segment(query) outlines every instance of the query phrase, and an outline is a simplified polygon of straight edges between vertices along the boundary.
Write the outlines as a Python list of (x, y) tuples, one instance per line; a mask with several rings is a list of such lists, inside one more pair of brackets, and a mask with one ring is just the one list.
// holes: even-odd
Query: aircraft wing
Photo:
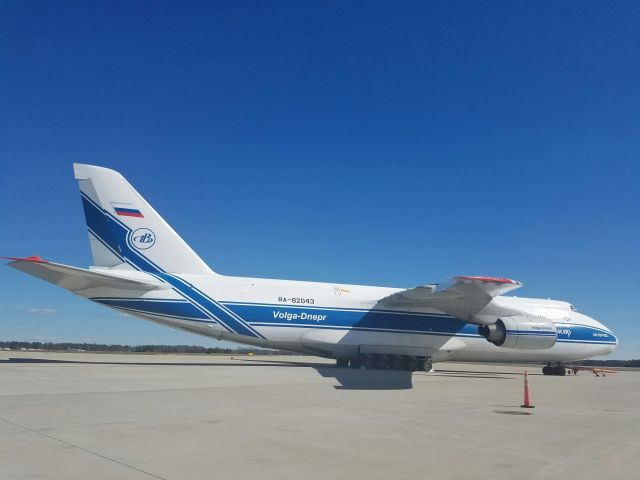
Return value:
[(121, 271), (117, 273), (89, 270), (46, 261), (37, 256), (24, 258), (4, 257), (14, 261), (7, 264), (11, 267), (37, 277), (71, 291), (75, 293), (87, 289), (100, 287), (123, 290), (142, 291), (142, 292), (166, 288), (166, 284), (151, 278), (131, 278), (132, 275), (141, 275), (140, 272), (131, 272)]
[(474, 323), (485, 324), (482, 320), (474, 318), (493, 298), (522, 286), (520, 282), (505, 278), (473, 276), (456, 276), (446, 282), (435, 285), (425, 285), (397, 292), (381, 300), (385, 304), (408, 308), (417, 308), (424, 307), (435, 308), (460, 319)]

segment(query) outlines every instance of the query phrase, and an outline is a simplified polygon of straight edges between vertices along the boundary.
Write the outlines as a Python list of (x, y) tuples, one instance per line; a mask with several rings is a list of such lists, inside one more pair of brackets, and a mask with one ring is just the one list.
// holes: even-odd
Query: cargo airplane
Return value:
[(606, 326), (579, 312), (568, 302), (502, 295), (520, 287), (521, 283), (510, 279), (487, 276), (456, 276), (443, 283), (427, 284), (409, 289), (226, 276), (215, 273), (156, 212), (119, 172), (97, 166), (74, 164), (75, 177), (79, 184), (94, 266), (84, 269), (47, 261), (39, 257), (11, 258), (10, 266), (59, 286), (89, 300), (143, 319), (206, 336), (261, 347), (301, 352), (335, 359), (338, 367), (377, 369), (431, 370), (433, 362), (445, 361), (486, 362), (527, 362), (544, 364), (544, 374), (559, 375), (566, 373), (563, 362), (611, 353), (619, 341)]

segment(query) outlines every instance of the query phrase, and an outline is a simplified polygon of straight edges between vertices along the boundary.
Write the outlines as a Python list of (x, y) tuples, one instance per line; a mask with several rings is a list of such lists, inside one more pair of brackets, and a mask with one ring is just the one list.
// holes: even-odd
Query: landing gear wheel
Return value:
[(542, 368), (542, 371), (543, 375), (552, 375), (552, 367), (547, 365)]
[(349, 366), (349, 360), (344, 358), (338, 358), (336, 361), (336, 366), (340, 368), (345, 368)]
[(421, 360), (419, 365), (421, 370), (426, 372), (430, 372), (432, 369), (432, 363), (431, 358), (426, 358), (422, 360)]
[(554, 368), (554, 374), (558, 376), (565, 376), (566, 374), (566, 370), (563, 366), (559, 365)]

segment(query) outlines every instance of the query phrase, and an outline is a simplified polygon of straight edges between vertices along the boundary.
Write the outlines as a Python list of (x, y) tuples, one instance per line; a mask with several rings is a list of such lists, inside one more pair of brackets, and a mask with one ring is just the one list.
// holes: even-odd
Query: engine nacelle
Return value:
[(554, 346), (557, 338), (557, 329), (554, 323), (543, 319), (532, 319), (520, 316), (513, 316), (498, 319), (495, 324), (479, 326), (478, 332), (490, 342), (497, 346), (508, 348), (537, 350), (550, 348)]

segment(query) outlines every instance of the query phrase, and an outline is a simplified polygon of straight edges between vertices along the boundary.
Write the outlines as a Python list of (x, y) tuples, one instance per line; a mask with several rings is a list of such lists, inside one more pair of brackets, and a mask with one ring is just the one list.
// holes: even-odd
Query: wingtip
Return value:
[(512, 279), (499, 277), (481, 276), (456, 276), (455, 278), (459, 280), (464, 280), (484, 282), (490, 283), (505, 284), (511, 284), (522, 285), (521, 283)]

